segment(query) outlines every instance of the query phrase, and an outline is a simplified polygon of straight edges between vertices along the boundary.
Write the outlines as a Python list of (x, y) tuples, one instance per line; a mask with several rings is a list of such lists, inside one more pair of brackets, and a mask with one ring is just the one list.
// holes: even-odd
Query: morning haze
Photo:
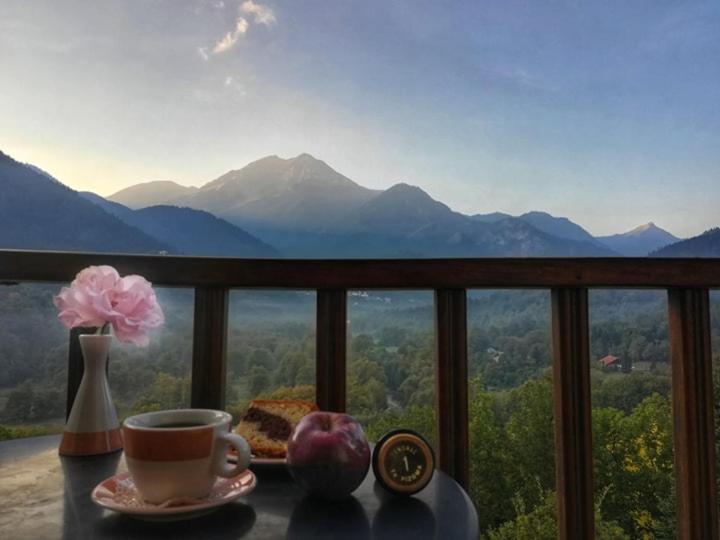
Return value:
[(125, 187), (152, 180), (169, 180), (197, 187), (267, 155), (291, 157), (308, 152), (364, 187), (383, 190), (400, 181), (418, 186), (453, 209), (468, 214), (502, 211), (516, 216), (537, 209), (573, 219), (595, 235), (612, 235), (652, 221), (678, 236), (691, 236), (717, 225), (720, 162), (719, 97), (720, 7), (714, 2), (671, 3), (614, 1), (580, 6), (573, 1), (534, 5), (523, 2), (375, 2), (351, 4), (310, 0), (305, 2), (172, 1), (142, 2), (26, 2), (10, 0), (0, 5), (0, 69), (4, 78), (0, 95), (0, 149), (17, 159), (38, 165), (75, 189), (110, 195)]

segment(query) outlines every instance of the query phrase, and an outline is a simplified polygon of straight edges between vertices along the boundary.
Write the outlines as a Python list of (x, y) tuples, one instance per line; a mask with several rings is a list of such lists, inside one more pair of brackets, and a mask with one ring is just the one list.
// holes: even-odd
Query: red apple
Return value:
[(287, 459), (290, 472), (294, 479), (310, 493), (328, 499), (340, 499), (346, 497), (360, 485), (367, 474), (370, 463), (371, 454), (368, 442), (359, 423), (352, 417), (346, 414), (318, 411), (309, 414), (302, 418), (291, 434), (288, 443)]

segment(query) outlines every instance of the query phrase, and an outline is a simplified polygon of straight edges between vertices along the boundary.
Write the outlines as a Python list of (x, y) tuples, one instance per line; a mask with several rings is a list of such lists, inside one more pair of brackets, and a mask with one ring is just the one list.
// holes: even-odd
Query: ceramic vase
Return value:
[(84, 364), (84, 373), (66, 424), (59, 450), (60, 455), (93, 455), (109, 453), (122, 449), (122, 437), (114, 405), (111, 398), (107, 377), (106, 367), (112, 335), (79, 335)]

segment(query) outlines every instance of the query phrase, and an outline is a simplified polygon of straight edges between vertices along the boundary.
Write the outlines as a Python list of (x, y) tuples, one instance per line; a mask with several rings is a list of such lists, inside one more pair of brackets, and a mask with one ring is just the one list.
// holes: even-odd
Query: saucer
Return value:
[(168, 521), (193, 518), (206, 514), (217, 508), (251, 492), (256, 487), (256, 477), (251, 471), (247, 470), (232, 478), (218, 478), (209, 494), (201, 499), (193, 498), (182, 498), (172, 499), (161, 504), (148, 503), (141, 498), (129, 472), (117, 474), (103, 481), (94, 488), (91, 495), (93, 502), (105, 508), (137, 518), (154, 521)]

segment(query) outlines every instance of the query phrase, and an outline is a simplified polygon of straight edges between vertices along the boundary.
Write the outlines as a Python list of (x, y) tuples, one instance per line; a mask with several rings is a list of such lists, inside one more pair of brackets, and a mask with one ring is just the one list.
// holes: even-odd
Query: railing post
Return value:
[(558, 537), (569, 540), (594, 538), (594, 500), (589, 359), (588, 291), (583, 288), (561, 288), (552, 290), (552, 322), (556, 475)]
[(668, 294), (669, 330), (672, 370), (672, 395), (678, 515), (678, 537), (684, 539), (718, 539), (718, 522), (715, 459), (714, 407), (710, 326), (709, 293), (707, 289), (669, 289)]
[(435, 294), (436, 363), (437, 442), (438, 468), (449, 474), (465, 488), (469, 485), (468, 392), (467, 339), (467, 302), (465, 289), (436, 289)]
[(191, 383), (191, 407), (198, 408), (223, 409), (225, 404), (227, 357), (228, 289), (223, 287), (198, 287), (195, 289), (193, 335), (192, 378)]
[(347, 291), (343, 289), (318, 289), (317, 294), (316, 327), (316, 401), (321, 410), (344, 412), (346, 408), (346, 368), (347, 314)]

